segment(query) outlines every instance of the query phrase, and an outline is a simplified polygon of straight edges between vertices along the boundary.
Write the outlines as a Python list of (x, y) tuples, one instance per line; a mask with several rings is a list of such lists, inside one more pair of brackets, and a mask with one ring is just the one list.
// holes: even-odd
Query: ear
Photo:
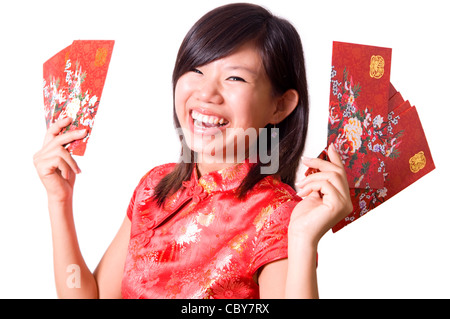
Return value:
[(293, 89), (289, 89), (277, 100), (277, 107), (273, 115), (272, 119), (271, 124), (277, 124), (284, 120), (288, 115), (292, 113), (297, 106), (299, 99), (299, 95), (297, 91)]

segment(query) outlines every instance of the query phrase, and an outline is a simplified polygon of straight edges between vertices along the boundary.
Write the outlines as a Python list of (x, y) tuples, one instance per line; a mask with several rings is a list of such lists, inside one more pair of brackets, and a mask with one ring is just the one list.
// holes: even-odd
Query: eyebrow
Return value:
[(227, 70), (243, 70), (256, 76), (257, 76), (258, 72), (250, 68), (243, 66), (237, 65), (234, 65), (226, 67)]

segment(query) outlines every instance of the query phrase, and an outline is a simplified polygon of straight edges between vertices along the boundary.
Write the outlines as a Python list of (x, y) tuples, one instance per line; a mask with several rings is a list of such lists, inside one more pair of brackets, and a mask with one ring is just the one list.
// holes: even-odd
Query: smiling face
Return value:
[(235, 149), (235, 136), (241, 136), (243, 131), (249, 132), (254, 129), (257, 134), (259, 128), (263, 128), (270, 123), (277, 123), (277, 106), (279, 98), (275, 97), (260, 56), (256, 49), (253, 45), (248, 44), (243, 46), (230, 55), (194, 69), (186, 73), (179, 78), (175, 88), (175, 108), (178, 119), (183, 130), (185, 140), (190, 149), (204, 156), (212, 155), (211, 150), (225, 154), (229, 148)]

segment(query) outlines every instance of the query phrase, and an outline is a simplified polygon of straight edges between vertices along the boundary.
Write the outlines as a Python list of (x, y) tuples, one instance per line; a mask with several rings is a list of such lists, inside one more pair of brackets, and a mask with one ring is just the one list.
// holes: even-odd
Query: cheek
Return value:
[(178, 82), (175, 88), (174, 98), (175, 110), (176, 114), (181, 125), (183, 125), (186, 123), (182, 123), (185, 121), (186, 113), (186, 103), (188, 96), (185, 86), (182, 82), (178, 81)]
[(246, 129), (251, 127), (257, 129), (265, 127), (269, 123), (271, 119), (271, 114), (276, 110), (271, 101), (260, 96), (253, 96), (246, 99), (241, 99), (239, 104), (234, 104), (240, 106), (235, 108), (234, 109), (235, 127)]

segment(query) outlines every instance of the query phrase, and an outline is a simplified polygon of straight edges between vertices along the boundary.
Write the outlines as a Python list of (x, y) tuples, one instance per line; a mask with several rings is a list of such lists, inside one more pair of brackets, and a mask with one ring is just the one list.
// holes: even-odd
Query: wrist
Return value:
[(288, 234), (288, 239), (289, 245), (295, 246), (296, 247), (305, 249), (307, 248), (317, 250), (318, 245), (320, 240), (320, 237), (318, 237), (311, 235), (307, 233), (300, 232), (289, 229)]
[(293, 236), (295, 237), (288, 237), (288, 248), (289, 252), (287, 252), (291, 255), (294, 254), (298, 256), (299, 255), (312, 254), (316, 254), (318, 249), (318, 241), (313, 240), (309, 238), (297, 236)]
[(317, 276), (316, 272), (317, 266), (317, 246), (318, 242), (306, 236), (290, 236), (288, 239), (288, 272), (286, 282), (285, 298), (318, 298)]
[(72, 197), (70, 197), (63, 199), (57, 198), (53, 198), (50, 196), (48, 196), (48, 208), (51, 219), (55, 216), (62, 217), (64, 217), (72, 213)]

